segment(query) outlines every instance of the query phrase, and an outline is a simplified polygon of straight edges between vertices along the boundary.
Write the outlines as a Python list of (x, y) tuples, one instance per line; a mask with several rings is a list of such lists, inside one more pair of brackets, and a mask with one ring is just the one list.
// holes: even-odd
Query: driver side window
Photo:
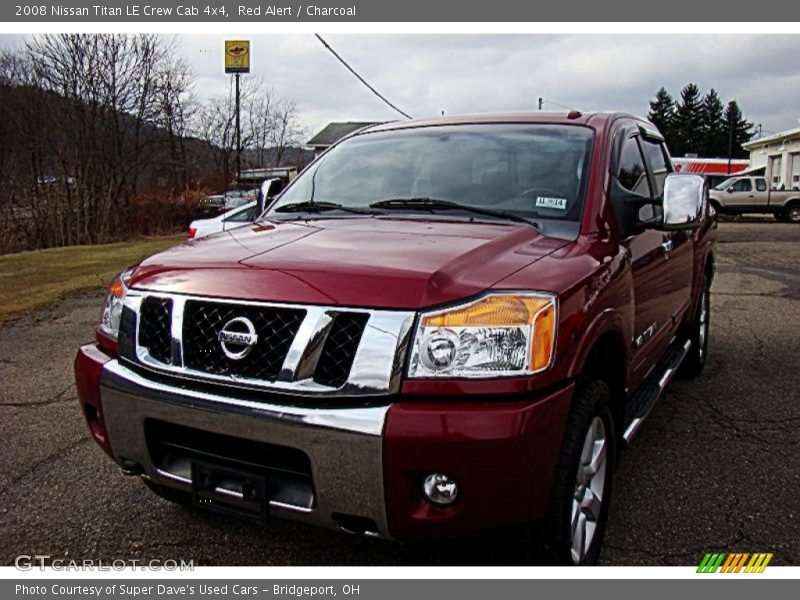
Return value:
[(664, 185), (667, 175), (671, 171), (666, 158), (667, 154), (662, 144), (642, 137), (640, 141), (646, 155), (653, 177), (654, 193), (654, 197), (661, 197), (663, 193)]
[(752, 187), (750, 179), (741, 179), (735, 183), (730, 189), (734, 192), (748, 192), (752, 191)]
[(619, 167), (617, 175), (620, 184), (629, 191), (640, 196), (647, 197), (651, 197), (651, 192), (644, 161), (638, 141), (636, 137), (631, 137), (625, 143), (620, 154)]

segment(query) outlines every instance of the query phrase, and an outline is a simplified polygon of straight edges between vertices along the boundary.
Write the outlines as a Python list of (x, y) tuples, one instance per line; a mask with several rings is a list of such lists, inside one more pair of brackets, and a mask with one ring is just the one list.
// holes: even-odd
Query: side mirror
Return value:
[(728, 186), (730, 187), (726, 188), (726, 192), (730, 194), (730, 193), (734, 193), (733, 192), (732, 186)]
[(697, 228), (701, 225), (703, 209), (707, 194), (706, 180), (702, 176), (691, 174), (673, 174), (668, 175), (665, 181), (663, 196), (663, 217), (662, 228), (666, 230), (680, 230)]
[(257, 212), (259, 216), (265, 209), (269, 199), (270, 185), (272, 180), (267, 180), (263, 181), (258, 192), (257, 197)]

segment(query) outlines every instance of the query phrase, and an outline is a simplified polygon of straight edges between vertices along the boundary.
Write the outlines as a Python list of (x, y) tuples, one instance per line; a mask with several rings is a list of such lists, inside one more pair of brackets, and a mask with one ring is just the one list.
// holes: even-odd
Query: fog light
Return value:
[(423, 483), (423, 490), (426, 497), (429, 501), (435, 504), (444, 506), (453, 504), (458, 496), (458, 487), (455, 481), (446, 475), (441, 473), (433, 473), (426, 476)]

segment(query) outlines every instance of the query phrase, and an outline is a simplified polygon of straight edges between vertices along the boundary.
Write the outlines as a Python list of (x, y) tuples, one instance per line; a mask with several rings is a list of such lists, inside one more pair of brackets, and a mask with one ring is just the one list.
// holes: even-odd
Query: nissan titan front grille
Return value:
[(125, 361), (173, 376), (246, 388), (268, 388), (275, 391), (315, 396), (354, 396), (383, 395), (396, 392), (414, 314), (409, 312), (281, 304), (132, 291), (127, 298), (120, 331), (120, 356)]

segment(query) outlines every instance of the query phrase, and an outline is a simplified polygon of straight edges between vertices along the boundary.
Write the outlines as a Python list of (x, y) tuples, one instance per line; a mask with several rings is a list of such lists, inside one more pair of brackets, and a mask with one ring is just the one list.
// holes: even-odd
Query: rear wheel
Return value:
[(793, 204), (786, 208), (783, 213), (785, 221), (795, 223), (800, 223), (800, 204)]
[(576, 392), (565, 433), (547, 520), (547, 542), (551, 557), (559, 564), (574, 565), (591, 565), (597, 562), (602, 545), (610, 502), (617, 438), (610, 404), (610, 391), (608, 385), (601, 380), (587, 379), (580, 382)]

